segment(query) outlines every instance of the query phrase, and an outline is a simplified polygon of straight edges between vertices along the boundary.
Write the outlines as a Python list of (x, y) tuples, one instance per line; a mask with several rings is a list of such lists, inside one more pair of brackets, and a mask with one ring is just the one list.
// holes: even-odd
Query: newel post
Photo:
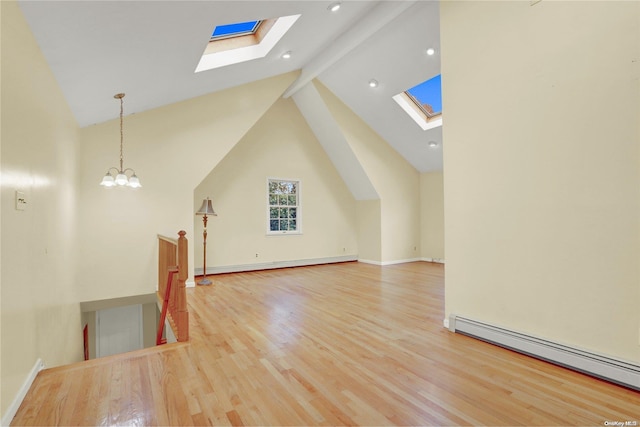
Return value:
[(177, 324), (178, 334), (177, 341), (189, 341), (189, 321), (187, 308), (186, 289), (186, 281), (188, 277), (188, 242), (185, 237), (186, 233), (183, 229), (179, 232), (178, 247), (178, 285), (176, 289), (177, 296), (176, 300), (177, 316), (176, 322)]

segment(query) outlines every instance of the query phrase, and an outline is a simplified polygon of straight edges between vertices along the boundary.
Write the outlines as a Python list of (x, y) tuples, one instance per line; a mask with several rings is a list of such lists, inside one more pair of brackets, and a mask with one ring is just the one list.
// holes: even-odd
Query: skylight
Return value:
[(442, 125), (442, 107), (441, 84), (441, 75), (437, 75), (393, 97), (393, 98), (406, 113), (424, 130), (434, 128)]
[(442, 113), (441, 84), (441, 75), (438, 75), (430, 79), (411, 88), (406, 91), (419, 108), (421, 108), (427, 117), (430, 118)]
[(225, 38), (242, 36), (247, 35), (254, 34), (260, 25), (261, 21), (249, 21), (245, 22), (216, 26), (211, 36), (211, 40), (217, 40)]
[(197, 67), (195, 72), (199, 72), (265, 57), (297, 20), (301, 15), (293, 15), (276, 18), (251, 21), (216, 26), (213, 32)]

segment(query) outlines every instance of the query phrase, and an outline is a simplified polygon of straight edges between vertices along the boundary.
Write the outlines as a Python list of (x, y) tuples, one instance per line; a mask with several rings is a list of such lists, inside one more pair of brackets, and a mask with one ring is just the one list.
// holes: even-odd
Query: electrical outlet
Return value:
[(258, 258), (259, 254), (257, 253), (256, 252), (255, 257)]

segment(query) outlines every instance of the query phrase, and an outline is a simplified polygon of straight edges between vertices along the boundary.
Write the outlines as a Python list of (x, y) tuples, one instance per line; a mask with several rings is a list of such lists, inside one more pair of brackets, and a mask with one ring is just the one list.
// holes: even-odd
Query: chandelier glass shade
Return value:
[(112, 167), (108, 169), (100, 184), (100, 185), (105, 187), (126, 186), (133, 188), (138, 188), (142, 187), (141, 183), (134, 170), (130, 168), (124, 168), (123, 165), (123, 103), (124, 93), (114, 94), (114, 98), (120, 100), (120, 157), (119, 168), (115, 167)]

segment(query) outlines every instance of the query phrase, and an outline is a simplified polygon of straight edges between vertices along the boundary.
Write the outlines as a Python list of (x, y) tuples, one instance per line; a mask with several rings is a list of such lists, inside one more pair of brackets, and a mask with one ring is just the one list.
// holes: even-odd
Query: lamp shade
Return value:
[(114, 186), (116, 185), (113, 177), (111, 174), (107, 173), (103, 178), (100, 184), (101, 186), (110, 187)]
[(138, 188), (142, 187), (138, 177), (134, 174), (129, 178), (128, 186), (134, 188)]
[(198, 215), (208, 215), (217, 216), (212, 206), (212, 202), (209, 198), (205, 198), (207, 199), (204, 199), (202, 205), (198, 211), (195, 213)]
[(125, 173), (121, 172), (120, 174), (119, 172), (115, 179), (115, 183), (118, 185), (125, 185), (128, 183), (128, 179)]

